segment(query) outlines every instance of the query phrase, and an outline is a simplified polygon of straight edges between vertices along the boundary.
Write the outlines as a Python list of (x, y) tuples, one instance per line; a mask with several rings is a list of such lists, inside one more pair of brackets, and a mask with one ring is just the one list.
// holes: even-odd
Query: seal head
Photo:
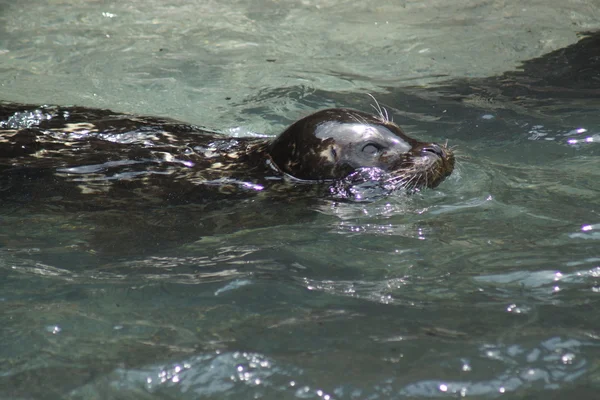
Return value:
[(386, 182), (399, 188), (416, 189), (424, 187), (434, 188), (450, 175), (454, 167), (454, 156), (448, 148), (439, 144), (420, 142), (404, 134), (400, 127), (385, 118), (350, 109), (328, 109), (314, 113), (290, 126), (269, 145), (268, 152), (274, 163), (284, 172), (298, 179), (313, 181), (326, 181), (353, 178), (354, 182), (361, 177), (373, 178), (373, 171), (378, 172)]

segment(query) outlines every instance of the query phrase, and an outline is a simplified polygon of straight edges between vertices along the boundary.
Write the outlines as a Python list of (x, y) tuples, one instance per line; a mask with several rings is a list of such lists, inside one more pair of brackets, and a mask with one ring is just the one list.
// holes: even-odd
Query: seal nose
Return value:
[(432, 153), (436, 155), (441, 158), (444, 158), (445, 154), (444, 150), (441, 146), (435, 143), (431, 143), (424, 147), (420, 150), (424, 153)]

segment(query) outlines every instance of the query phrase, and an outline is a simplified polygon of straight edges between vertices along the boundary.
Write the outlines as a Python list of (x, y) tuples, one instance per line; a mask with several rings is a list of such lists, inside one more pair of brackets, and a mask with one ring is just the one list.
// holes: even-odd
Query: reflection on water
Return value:
[[(222, 203), (224, 212), (208, 213), (201, 209), (164, 208), (144, 218), (147, 231), (132, 229), (132, 215), (113, 209), (90, 221), (91, 212), (65, 211), (48, 203), (34, 211), (14, 202), (0, 207), (0, 342), (0, 398), (139, 399), (186, 398), (345, 399), (436, 398), (596, 398), (599, 386), (598, 299), (600, 270), (600, 176), (597, 62), (600, 58), (597, 34), (578, 44), (526, 63), (522, 71), (484, 79), (454, 80), (443, 86), (397, 89), (377, 96), (412, 136), (458, 145), (456, 172), (435, 190), (380, 198), (372, 202), (340, 202), (316, 197), (302, 202)], [(334, 104), (368, 110), (369, 99), (363, 94), (279, 86), (258, 90), (245, 106), (249, 113), (265, 111), (265, 121), (273, 109), (261, 109), (264, 99), (275, 98), (307, 110)], [(105, 242), (145, 251), (103, 253), (88, 244), (108, 221), (113, 223), (104, 235)], [(220, 221), (223, 229), (204, 236), (197, 221)], [(41, 118), (42, 114), (22, 116), (21, 123)], [(270, 18), (285, 19), (286, 12), (272, 12)]]

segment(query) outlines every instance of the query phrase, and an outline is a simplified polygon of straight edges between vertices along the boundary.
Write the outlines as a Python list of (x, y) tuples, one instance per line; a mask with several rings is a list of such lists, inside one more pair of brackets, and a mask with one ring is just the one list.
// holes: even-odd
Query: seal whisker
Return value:
[(416, 174), (412, 176), (409, 181), (410, 189), (414, 189), (417, 185), (417, 184), (421, 179), (421, 178), (420, 174)]
[(381, 107), (379, 103), (373, 95), (369, 93), (367, 93), (368, 96), (372, 98), (375, 103), (375, 105), (372, 104), (371, 107), (376, 111), (382, 122), (389, 122), (389, 117), (388, 113), (386, 109)]
[(350, 118), (359, 124), (361, 124), (365, 123), (364, 118), (363, 118), (355, 113), (351, 113), (350, 116)]

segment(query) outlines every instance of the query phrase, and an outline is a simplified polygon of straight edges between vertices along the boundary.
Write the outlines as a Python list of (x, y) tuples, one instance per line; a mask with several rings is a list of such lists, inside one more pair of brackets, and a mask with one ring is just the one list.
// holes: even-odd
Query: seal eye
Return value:
[(383, 148), (379, 145), (374, 143), (368, 143), (362, 148), (362, 152), (363, 152), (369, 155), (375, 155)]

